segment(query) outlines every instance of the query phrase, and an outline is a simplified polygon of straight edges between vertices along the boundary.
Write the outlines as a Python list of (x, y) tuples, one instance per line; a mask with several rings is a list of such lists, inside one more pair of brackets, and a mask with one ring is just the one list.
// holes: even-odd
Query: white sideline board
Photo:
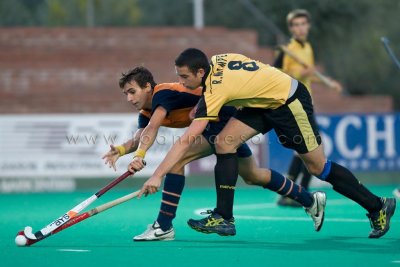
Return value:
[[(117, 173), (108, 167), (101, 158), (109, 149), (110, 144), (120, 144), (133, 137), (134, 133), (137, 129), (137, 113), (95, 114), (48, 114), (16, 115), (0, 115), (0, 178), (35, 178), (40, 177), (63, 178), (93, 178), (112, 177), (126, 171), (126, 168), (133, 156), (129, 155), (120, 158), (117, 163)], [(140, 172), (140, 176), (147, 176), (151, 175), (173, 143), (183, 133), (185, 129), (173, 129), (161, 127), (156, 142), (146, 155), (147, 167)]]

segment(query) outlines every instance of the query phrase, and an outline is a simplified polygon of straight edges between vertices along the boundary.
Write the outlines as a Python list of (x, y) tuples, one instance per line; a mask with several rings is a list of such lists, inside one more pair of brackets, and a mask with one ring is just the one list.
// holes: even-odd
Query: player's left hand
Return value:
[(161, 185), (162, 177), (158, 177), (153, 175), (153, 176), (148, 179), (144, 184), (141, 189), (139, 195), (138, 193), (138, 198), (142, 198), (140, 197), (144, 194), (146, 197), (148, 194), (152, 194), (157, 193)]

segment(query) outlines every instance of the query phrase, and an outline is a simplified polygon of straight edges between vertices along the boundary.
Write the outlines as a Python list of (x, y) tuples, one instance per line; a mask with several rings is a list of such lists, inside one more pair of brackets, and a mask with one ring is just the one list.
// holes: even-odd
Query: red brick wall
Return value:
[[(144, 65), (153, 72), (157, 82), (168, 82), (176, 80), (173, 65), (175, 57), (184, 49), (190, 47), (199, 47), (209, 55), (227, 52), (238, 52), (271, 64), (273, 57), (272, 50), (258, 47), (256, 32), (247, 30), (229, 30), (222, 28), (207, 28), (201, 32), (183, 26), (182, 28), (99, 28), (91, 29), (69, 28), (0, 28), (0, 113), (73, 113), (96, 112), (129, 112), (133, 109), (125, 102), (125, 98), (118, 89), (118, 80), (121, 72), (138, 65)], [(326, 93), (316, 94), (317, 111), (325, 112), (342, 112), (347, 110), (340, 105), (344, 102), (350, 110), (361, 111), (370, 111), (373, 106), (375, 111), (390, 111), (392, 107), (391, 98), (385, 97), (344, 98), (326, 97)], [(370, 105), (378, 101), (380, 105)]]

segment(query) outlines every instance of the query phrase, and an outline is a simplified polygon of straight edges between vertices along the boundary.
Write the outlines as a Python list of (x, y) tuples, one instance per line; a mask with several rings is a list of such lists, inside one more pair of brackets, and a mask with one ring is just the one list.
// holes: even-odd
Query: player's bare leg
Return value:
[(238, 158), (239, 172), (239, 174), (242, 178), (246, 184), (250, 185), (263, 186), (267, 185), (270, 181), (271, 175), (271, 173), (269, 169), (263, 168), (258, 167), (256, 160), (253, 155), (252, 156), (243, 158)]

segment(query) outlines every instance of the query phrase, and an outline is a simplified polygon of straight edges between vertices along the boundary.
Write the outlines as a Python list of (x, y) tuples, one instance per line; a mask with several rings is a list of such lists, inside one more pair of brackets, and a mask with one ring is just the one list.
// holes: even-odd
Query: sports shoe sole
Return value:
[(232, 234), (222, 233), (214, 231), (207, 230), (196, 226), (192, 225), (188, 222), (188, 225), (193, 229), (196, 231), (206, 234), (210, 234), (214, 233), (219, 235), (222, 236), (232, 236), (236, 235), (236, 233)]
[(176, 239), (174, 238), (167, 238), (163, 239), (133, 239), (134, 242), (143, 242), (147, 241), (149, 242), (160, 241), (172, 241)]

